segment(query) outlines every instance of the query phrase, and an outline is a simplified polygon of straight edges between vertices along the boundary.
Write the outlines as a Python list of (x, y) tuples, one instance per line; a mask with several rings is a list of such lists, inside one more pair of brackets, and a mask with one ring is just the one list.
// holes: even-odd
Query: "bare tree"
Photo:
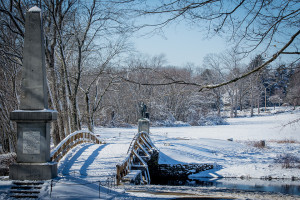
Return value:
[(85, 116), (88, 127), (89, 130), (93, 132), (94, 128), (94, 117), (95, 113), (102, 109), (103, 102), (104, 96), (109, 92), (114, 85), (119, 84), (118, 76), (115, 74), (114, 70), (109, 66), (113, 65), (113, 60), (121, 54), (126, 50), (128, 50), (126, 42), (126, 38), (123, 38), (115, 44), (108, 45), (107, 50), (107, 54), (105, 57), (103, 52), (103, 54), (101, 57), (105, 60), (98, 60), (96, 65), (100, 65), (95, 68), (96, 69), (90, 68), (86, 69), (83, 73), (83, 78), (85, 77), (84, 83), (80, 87), (80, 88), (84, 94), (85, 104)]
[[(222, 62), (220, 56), (215, 54), (208, 54), (208, 55), (204, 57), (204, 59), (203, 66), (205, 70), (200, 74), (204, 74), (199, 78), (206, 82), (203, 83), (206, 84), (217, 84), (221, 82), (224, 78), (224, 76), (221, 69)], [(215, 88), (211, 90), (214, 94), (215, 104), (218, 112), (218, 116), (221, 116), (221, 110), (223, 107), (224, 103), (222, 99), (224, 93), (224, 89), (222, 88)]]
[[(15, 77), (19, 76), (19, 70), (22, 65), (22, 48), (24, 36), (24, 24), (26, 10), (36, 5), (42, 8), (44, 25), (46, 62), (48, 73), (48, 86), (50, 95), (50, 107), (58, 111), (59, 114), (57, 122), (53, 124), (54, 128), (51, 133), (55, 145), (59, 143), (63, 138), (71, 132), (81, 128), (81, 118), (78, 103), (79, 89), (82, 83), (82, 73), (89, 67), (90, 59), (96, 56), (103, 56), (103, 49), (106, 49), (110, 42), (118, 39), (119, 35), (125, 36), (129, 30), (127, 24), (130, 23), (126, 15), (127, 7), (132, 1), (104, 1), (56, 0), (26, 0), (22, 1), (16, 0), (10, 0), (8, 1), (0, 0), (1, 31), (0, 36), (1, 40), (0, 55), (5, 65), (9, 62), (14, 63), (15, 69)], [(20, 81), (16, 78), (14, 79), (15, 92), (13, 105), (18, 105), (17, 101), (19, 85)], [(8, 113), (14, 109), (12, 105), (6, 112)], [(3, 101), (9, 101), (8, 97)]]
[[(143, 24), (143, 26), (153, 26), (157, 28), (163, 27), (171, 23), (177, 22), (183, 19), (184, 20), (200, 28), (202, 26), (204, 30), (207, 30), (209, 34), (217, 34), (230, 33), (228, 39), (237, 41), (239, 46), (245, 42), (253, 48), (244, 50), (247, 52), (251, 51), (261, 45), (266, 45), (265, 47), (267, 48), (279, 43), (286, 44), (298, 29), (298, 25), (300, 8), (297, 0), (270, 1), (260, 0), (250, 0), (228, 1), (222, 0), (194, 1), (166, 0), (161, 2), (161, 4), (155, 4), (144, 2), (144, 7), (138, 10), (140, 15), (150, 16), (155, 15), (159, 16), (158, 20), (152, 24)], [(295, 45), (294, 51), (290, 51), (289, 54), (299, 54)], [(279, 36), (281, 37), (281, 41), (276, 42)]]
[(294, 73), (291, 78), (290, 82), (289, 83), (289, 87), (287, 93), (287, 97), (286, 97), (289, 103), (290, 103), (294, 106), (294, 110), (297, 105), (300, 105), (300, 66), (298, 63), (298, 69), (297, 67)]
[[(254, 73), (250, 75), (249, 75), (248, 79), (250, 95), (249, 94), (250, 98), (251, 116), (251, 118), (254, 114), (254, 112), (253, 110), (255, 105), (256, 99), (257, 101), (258, 114), (259, 114), (261, 94), (262, 92), (261, 73)], [(249, 70), (250, 71), (256, 68), (262, 64), (263, 63), (263, 59), (261, 55), (258, 55), (251, 61), (248, 68)]]
[(16, 145), (16, 129), (15, 124), (10, 121), (9, 116), (11, 111), (18, 109), (19, 92), (20, 80), (20, 70), (22, 62), (22, 45), (24, 34), (24, 30), (23, 26), (24, 24), (23, 13), (20, 12), (13, 6), (14, 2), (12, 1), (0, 1), (0, 25), (1, 23), (0, 30), (0, 120), (0, 143), (4, 152), (15, 151)]
[(265, 62), (251, 71), (229, 80), (222, 83), (210, 85), (201, 85), (197, 83), (182, 83), (177, 80), (171, 81), (167, 84), (184, 84), (199, 85), (201, 91), (205, 89), (211, 89), (223, 86), (248, 76), (253, 73), (262, 69), (275, 60), (281, 55), (295, 55), (295, 60), (299, 59), (300, 52), (298, 51), (300, 30), (298, 26), (300, 10), (298, 0), (269, 1), (261, 0), (251, 0), (247, 1), (243, 0), (235, 1), (216, 0), (202, 1), (193, 1), (167, 0), (157, 4), (149, 3), (143, 0), (141, 4), (136, 10), (140, 16), (156, 16), (156, 21), (151, 24), (140, 24), (139, 28), (148, 27), (154, 27), (154, 30), (163, 30), (164, 27), (172, 23), (183, 21), (191, 24), (206, 31), (209, 36), (219, 34), (227, 37), (230, 43), (234, 42), (236, 47), (239, 47), (240, 52), (247, 54), (255, 51), (259, 54), (265, 52), (269, 55)]

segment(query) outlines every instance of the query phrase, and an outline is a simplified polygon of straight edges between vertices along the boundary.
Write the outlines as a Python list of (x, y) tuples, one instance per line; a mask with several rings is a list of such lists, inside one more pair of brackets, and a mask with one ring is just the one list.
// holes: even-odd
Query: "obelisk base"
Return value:
[(48, 180), (57, 177), (57, 163), (55, 162), (49, 162), (45, 163), (17, 163), (10, 165), (9, 174), (9, 178), (13, 180)]

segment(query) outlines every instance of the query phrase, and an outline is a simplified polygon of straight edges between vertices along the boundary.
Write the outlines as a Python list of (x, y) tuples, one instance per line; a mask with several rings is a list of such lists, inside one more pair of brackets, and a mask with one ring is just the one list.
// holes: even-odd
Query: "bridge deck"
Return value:
[(126, 134), (126, 132), (118, 133), (114, 131), (105, 133), (101, 133), (101, 139), (105, 141), (105, 144), (96, 144), (86, 143), (79, 145), (74, 148), (59, 162), (58, 169), (58, 173), (64, 176), (68, 175), (83, 178), (88, 176), (90, 181), (91, 177), (95, 177), (92, 179), (99, 181), (99, 180), (103, 181), (107, 179), (107, 177), (116, 175), (116, 165), (120, 162), (126, 157), (128, 148), (131, 141), (133, 137), (134, 130), (130, 128)]

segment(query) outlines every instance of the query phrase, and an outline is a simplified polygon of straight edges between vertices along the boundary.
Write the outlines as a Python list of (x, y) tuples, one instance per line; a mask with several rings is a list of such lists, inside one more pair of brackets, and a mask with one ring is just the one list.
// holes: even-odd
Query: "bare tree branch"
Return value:
[(283, 52), (280, 54), (287, 54), (291, 55), (292, 54), (296, 55), (300, 55), (300, 52)]
[[(296, 32), (284, 46), (282, 49), (281, 49), (276, 53), (267, 61), (258, 67), (233, 79), (224, 82), (219, 84), (211, 85), (202, 85), (197, 83), (191, 82), (187, 82), (183, 80), (177, 80), (169, 76), (164, 75), (166, 79), (171, 81), (164, 83), (148, 83), (136, 81), (123, 77), (119, 77), (123, 80), (127, 82), (139, 85), (150, 86), (161, 86), (177, 84), (182, 85), (190, 85), (200, 87), (199, 92), (203, 91), (205, 89), (213, 89), (217, 88), (233, 83), (250, 75), (261, 70), (262, 69), (278, 58), (278, 56), (282, 54), (293, 42), (300, 33), (300, 29), (298, 32)], [(150, 69), (154, 71), (156, 70), (152, 69)], [(160, 73), (162, 72), (158, 72), (156, 73)]]
[(238, 77), (228, 81), (221, 83), (222, 84), (210, 85), (202, 86), (199, 91), (199, 92), (205, 89), (212, 89), (216, 88), (233, 83), (254, 73), (260, 70), (265, 67), (278, 58), (278, 56), (284, 52), (284, 50), (288, 48), (290, 44), (294, 41), (296, 37), (300, 34), (300, 30), (297, 31), (290, 39), (288, 43), (286, 43), (286, 45), (276, 53), (274, 54), (273, 54), (272, 58), (265, 62), (265, 63), (249, 72), (246, 73)]

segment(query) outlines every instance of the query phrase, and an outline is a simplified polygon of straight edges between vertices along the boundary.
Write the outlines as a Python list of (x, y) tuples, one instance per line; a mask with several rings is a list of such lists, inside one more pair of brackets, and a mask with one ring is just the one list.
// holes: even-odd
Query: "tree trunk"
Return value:
[(74, 132), (81, 129), (79, 118), (79, 111), (77, 103), (77, 97), (74, 95), (70, 98), (71, 102), (71, 132)]
[[(58, 113), (57, 122), (57, 126), (53, 126), (59, 129), (57, 130), (59, 131), (53, 131), (53, 134), (59, 134), (57, 135), (52, 135), (55, 137), (52, 137), (60, 140), (56, 140), (57, 145), (60, 141), (64, 139), (65, 135), (64, 130), (64, 125), (62, 119), (62, 112), (59, 105), (58, 91), (59, 85), (58, 85), (55, 73), (54, 66), (54, 60), (53, 63), (51, 62), (48, 63), (50, 70), (50, 74), (51, 82), (53, 82), (49, 85), (48, 83), (48, 89), (50, 94), (50, 98), (52, 103), (53, 109), (55, 109)], [(52, 58), (53, 60), (55, 59), (53, 58)]]
[(237, 92), (235, 95), (234, 106), (235, 110), (234, 111), (234, 117), (237, 117), (237, 106), (238, 102), (237, 104), (238, 100), (237, 97), (238, 99)]
[(90, 108), (89, 92), (86, 92), (85, 95), (86, 111), (86, 118), (89, 131), (94, 132), (94, 127), (92, 114)]
[(265, 111), (266, 113), (267, 101), (267, 91), (265, 87)]
[(52, 122), (51, 125), (50, 134), (53, 140), (54, 146), (57, 146), (61, 140), (60, 137), (58, 123), (56, 120), (56, 122)]
[(253, 109), (254, 111), (253, 104), (253, 99), (251, 97), (251, 109), (250, 113), (251, 111), (250, 116), (253, 117), (254, 116), (254, 112)]
[(231, 105), (230, 118), (233, 118), (234, 116), (234, 101), (233, 103), (234, 99), (233, 101), (234, 97), (231, 97)]
[(251, 112), (250, 116), (253, 117), (254, 115), (253, 108), (254, 110), (254, 96), (253, 92), (254, 94), (253, 89), (252, 80), (251, 82), (251, 92), (250, 90), (251, 94), (251, 97), (250, 101), (251, 107)]
[(259, 115), (260, 113), (260, 95), (258, 95), (257, 105), (258, 113)]
[[(66, 76), (65, 78), (66, 73), (64, 71), (65, 68), (62, 66), (61, 67), (61, 71), (60, 75), (62, 82), (62, 84), (60, 84), (61, 88), (60, 87), (61, 95), (61, 102), (63, 110), (62, 111), (62, 119), (65, 126), (65, 134), (66, 136), (69, 135), (71, 130), (70, 129), (69, 111), (68, 102), (68, 98), (69, 98), (67, 93), (66, 84)], [(63, 65), (63, 63), (61, 64)]]

